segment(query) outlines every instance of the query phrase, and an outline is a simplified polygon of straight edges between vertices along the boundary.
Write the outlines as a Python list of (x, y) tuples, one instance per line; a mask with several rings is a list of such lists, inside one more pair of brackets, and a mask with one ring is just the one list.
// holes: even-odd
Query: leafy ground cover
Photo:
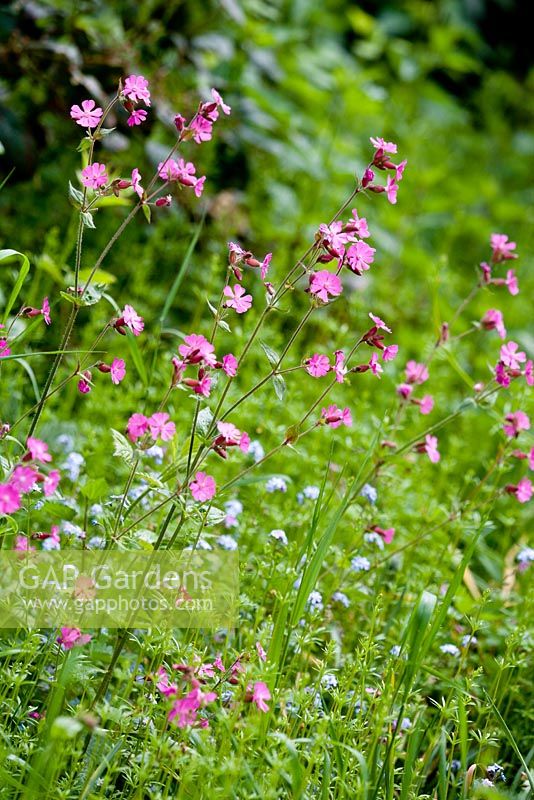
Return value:
[(532, 601), (531, 582), (532, 356), (528, 155), (532, 152), (527, 78), (487, 62), (479, 33), (464, 18), (448, 19), (441, 4), (414, 4), (397, 13), (306, 6), (226, 6), (224, 21), (192, 6), (168, 5), (164, 25), (155, 4), (93, 6), (77, 11), (60, 3), (6, 13), (4, 55), (16, 53), (23, 70), (11, 79), (2, 138), (7, 179), (2, 188), (1, 478), (2, 550), (180, 550), (185, 547), (240, 552), (239, 616), (235, 628), (215, 630), (116, 629), (4, 630), (2, 637), (2, 789), (5, 797), (95, 798), (246, 797), (527, 797), (532, 790)]

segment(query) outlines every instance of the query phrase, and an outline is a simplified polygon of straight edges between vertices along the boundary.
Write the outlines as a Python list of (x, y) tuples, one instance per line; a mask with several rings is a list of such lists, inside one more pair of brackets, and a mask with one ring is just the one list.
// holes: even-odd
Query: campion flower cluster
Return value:
[[(71, 119), (85, 131), (79, 188), (71, 185), (70, 196), (80, 215), (73, 279), (52, 302), (56, 327), (58, 304), (69, 312), (60, 345), (48, 348), (54, 357), (36, 406), (19, 418), (1, 420), (0, 435), (6, 456), (1, 461), (0, 514), (8, 519), (7, 545), (21, 555), (38, 548), (54, 549), (65, 545), (106, 549), (118, 543), (150, 549), (235, 550), (242, 544), (250, 516), (283, 504), (303, 518), (321, 505), (324, 488), (307, 484), (306, 463), (297, 488), (289, 459), (307, 458), (298, 445), (305, 436), (336, 437), (352, 449), (344, 468), (331, 459), (328, 475), (340, 473), (338, 486), (352, 486), (349, 506), (357, 504), (353, 549), (345, 555), (346, 574), (333, 585), (319, 585), (329, 571), (320, 569), (317, 587), (304, 581), (304, 559), (290, 575), (289, 591), (303, 592), (300, 632), (307, 636), (307, 621), (354, 614), (354, 586), (365, 593), (381, 562), (410, 545), (393, 507), (386, 507), (387, 490), (400, 458), (408, 474), (438, 473), (450, 458), (448, 438), (439, 439), (441, 430), (464, 412), (445, 408), (432, 359), (440, 348), (452, 348), (466, 333), (486, 338), (497, 363), (491, 375), (478, 375), (470, 404), (481, 407), (515, 382), (532, 387), (534, 371), (524, 346), (511, 339), (494, 294), (468, 332), (457, 334), (460, 314), (442, 323), (432, 342), (404, 353), (396, 341), (407, 341), (391, 310), (384, 321), (380, 307), (367, 305), (362, 291), (351, 309), (349, 334), (340, 335), (335, 316), (353, 284), (363, 276), (380, 277), (381, 254), (373, 244), (372, 226), (362, 214), (363, 203), (379, 195), (396, 205), (407, 162), (397, 158), (397, 144), (373, 136), (369, 163), (354, 185), (351, 197), (331, 219), (324, 217), (304, 254), (283, 274), (284, 254), (234, 238), (219, 247), (220, 285), (207, 299), (206, 313), (165, 340), (144, 306), (124, 293), (119, 304), (105, 291), (115, 310), (86, 352), (69, 351), (80, 309), (91, 315), (105, 293), (98, 283), (99, 270), (118, 237), (135, 218), (151, 223), (172, 203), (185, 197), (192, 207), (209, 187), (209, 176), (203, 175), (200, 145), (213, 139), (216, 124), (232, 111), (214, 88), (192, 115), (174, 114), (173, 143), (151, 176), (147, 165), (133, 163), (118, 177), (111, 150), (97, 150), (110, 109), (119, 110), (118, 123), (135, 136), (155, 103), (145, 76), (132, 74), (122, 80), (108, 105), (85, 99), (71, 108)], [(216, 714), (229, 708), (233, 717), (266, 714), (274, 706), (271, 680), (263, 673), (271, 628), (265, 620), (265, 639), (231, 662), (223, 655), (164, 666), (157, 660), (144, 677), (172, 732), (208, 728)], [(131, 391), (116, 430), (95, 431), (114, 460), (105, 474), (104, 495), (93, 502), (89, 462), (69, 442), (57, 469), (45, 441), (36, 437), (44, 409), (51, 418), (65, 386), (72, 380), (82, 396), (75, 399), (84, 413), (111, 381), (117, 394), (142, 367), (149, 351), (152, 369), (141, 394)], [(470, 496), (460, 498), (450, 516), (476, 507), (477, 492), (492, 491), (492, 500), (526, 503), (534, 491), (528, 472), (534, 465), (529, 416), (510, 397), (498, 417), (499, 450)], [(518, 292), (517, 276), (506, 264), (517, 257), (515, 244), (502, 234), (491, 235), (489, 263), (482, 263), (476, 292), (505, 286), (513, 296)], [(298, 552), (299, 529), (289, 516), (260, 527), (256, 548), (272, 559), (272, 575)], [(84, 242), (112, 194), (129, 206), (128, 214), (100, 255), (85, 264)], [(21, 350), (12, 324), (27, 325), (41, 317), (47, 327), (52, 321), (48, 296), (37, 309), (24, 303), (1, 330), (0, 353), (6, 368)], [(327, 345), (305, 340), (296, 359), (294, 343), (307, 333), (308, 319), (332, 314), (332, 336)], [(387, 399), (387, 413), (378, 423), (361, 421), (361, 380), (374, 396)], [(58, 654), (89, 644), (91, 636), (70, 623), (53, 636)], [(313, 702), (331, 702), (339, 683), (329, 664), (319, 674)], [(292, 420), (285, 398), (296, 372), (305, 383), (300, 413)], [(272, 350), (265, 323), (281, 312), (286, 314), (282, 350)], [(33, 525), (32, 515), (53, 494), (56, 515), (67, 509), (57, 524)], [(279, 401), (278, 413), (256, 396), (263, 387), (273, 388)], [(237, 498), (242, 486), (257, 487), (257, 507)], [(255, 394), (262, 417), (253, 421), (242, 412)], [(442, 660), (459, 658), (460, 649), (448, 642), (437, 653)], [(524, 547), (516, 557), (518, 573), (531, 563), (533, 555)], [(401, 716), (390, 725), (407, 731), (411, 723)], [(111, 661), (116, 664), (124, 641), (119, 637)], [(275, 456), (285, 458), (286, 463), (270, 468)], [(258, 356), (257, 368), (246, 370), (251, 358)], [(106, 679), (102, 680), (99, 699), (105, 698)], [(304, 307), (304, 313), (294, 321), (294, 309)], [(401, 656), (400, 646), (393, 646), (392, 655)], [(120, 487), (110, 484), (120, 474)]]

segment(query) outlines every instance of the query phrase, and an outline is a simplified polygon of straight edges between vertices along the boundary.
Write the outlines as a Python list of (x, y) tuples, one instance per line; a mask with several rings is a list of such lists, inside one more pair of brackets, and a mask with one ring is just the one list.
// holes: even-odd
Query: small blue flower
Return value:
[(232, 536), (224, 534), (217, 538), (217, 543), (221, 548), (229, 551), (233, 551), (237, 550), (238, 546), (236, 540)]
[(265, 453), (264, 448), (258, 440), (251, 441), (249, 446), (248, 453), (253, 459), (256, 462), (260, 461), (264, 457)]
[(378, 549), (383, 550), (384, 548), (384, 542), (382, 538), (378, 533), (374, 532), (371, 532), (364, 534), (364, 541), (368, 544), (374, 544)]
[(460, 654), (460, 651), (458, 647), (451, 643), (447, 643), (440, 646), (440, 651), (445, 654), (451, 655), (457, 658)]
[(288, 546), (288, 540), (285, 531), (281, 529), (275, 529), (270, 532), (270, 534), (268, 535), (283, 545)]
[(311, 611), (322, 611), (324, 607), (323, 600), (321, 593), (317, 591), (312, 591), (309, 596), (306, 602), (307, 608)]
[(363, 485), (363, 486), (359, 494), (370, 502), (373, 506), (376, 503), (378, 495), (376, 488), (371, 485), (367, 483)]
[(370, 561), (366, 557), (360, 556), (355, 556), (351, 561), (351, 567), (352, 571), (356, 572), (369, 571), (371, 566)]
[(391, 647), (390, 651), (389, 651), (391, 655), (395, 657), (399, 657), (401, 652), (401, 646), (397, 644)]
[(71, 452), (61, 466), (61, 469), (67, 472), (69, 479), (74, 482), (78, 480), (83, 464), (84, 466), (85, 461), (84, 457), (79, 453), (75, 452)]
[(322, 676), (321, 680), (321, 684), (323, 688), (330, 691), (338, 687), (338, 682), (336, 676), (330, 673), (327, 673)]
[(350, 601), (346, 594), (337, 590), (332, 596), (332, 601), (340, 604), (346, 608), (350, 607)]
[(276, 476), (274, 476), (268, 480), (265, 487), (267, 492), (272, 493), (278, 491), (283, 492), (287, 492), (287, 485), (283, 478)]

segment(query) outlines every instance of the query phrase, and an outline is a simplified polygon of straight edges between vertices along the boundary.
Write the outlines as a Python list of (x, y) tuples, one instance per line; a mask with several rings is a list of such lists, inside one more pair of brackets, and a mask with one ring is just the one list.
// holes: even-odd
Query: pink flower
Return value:
[(196, 197), (199, 198), (201, 195), (203, 191), (206, 178), (206, 176), (202, 176), (202, 177), (197, 179), (194, 186), (194, 192)]
[(508, 485), (504, 488), (508, 493), (515, 494), (518, 502), (523, 503), (527, 502), (531, 499), (533, 492), (533, 487), (531, 482), (527, 477), (521, 479), (517, 485)]
[(216, 492), (216, 483), (213, 477), (201, 471), (200, 471), (195, 474), (194, 479), (189, 485), (191, 493), (196, 501), (203, 502), (212, 499)]
[(397, 200), (398, 185), (395, 179), (390, 176), (387, 176), (386, 190), (388, 201), (392, 204), (396, 204)]
[(41, 313), (46, 325), (50, 325), (51, 321), (50, 312), (50, 307), (48, 297), (45, 297), (42, 302)]
[(13, 513), (20, 509), (21, 505), (21, 500), (19, 491), (11, 483), (7, 483), (3, 484), (0, 484), (0, 514), (4, 515)]
[(511, 252), (516, 249), (516, 243), (508, 241), (508, 236), (503, 234), (498, 234), (492, 233), (490, 239), (490, 243), (492, 250), (492, 260), (495, 264), (505, 260), (517, 258), (517, 254)]
[(91, 382), (91, 374), (89, 370), (85, 370), (81, 375), (80, 379), (77, 385), (78, 391), (82, 394), (86, 394), (90, 393), (92, 389)]
[(330, 225), (322, 224), (319, 227), (319, 232), (322, 237), (322, 245), (328, 250), (331, 255), (340, 256), (345, 252), (345, 244), (353, 238), (347, 233), (343, 231), (343, 223), (339, 220)]
[(348, 232), (354, 233), (362, 238), (368, 238), (370, 235), (368, 227), (366, 218), (359, 218), (358, 214), (356, 209), (352, 209), (352, 218), (345, 226), (345, 230)]
[(95, 162), (82, 170), (82, 183), (85, 187), (90, 188), (97, 189), (107, 183), (108, 177), (105, 166), (106, 165)]
[(223, 292), (224, 296), (228, 299), (224, 302), (224, 306), (234, 308), (238, 314), (244, 313), (249, 310), (252, 304), (252, 295), (246, 294), (246, 290), (239, 284), (236, 284), (233, 288), (228, 285), (224, 287)]
[(27, 536), (22, 535), (18, 535), (15, 540), (15, 544), (13, 549), (16, 551), (27, 552), (25, 551), (31, 552), (35, 552), (35, 547), (29, 545), (29, 541)]
[(189, 128), (193, 133), (193, 138), (195, 142), (199, 144), (205, 141), (209, 141), (212, 137), (212, 129), (213, 125), (211, 121), (200, 115), (196, 115), (190, 123)]
[(168, 697), (177, 694), (178, 690), (177, 685), (169, 683), (169, 678), (166, 670), (161, 666), (158, 671), (159, 680), (156, 684), (157, 689), (166, 697)]
[(261, 661), (265, 662), (267, 658), (267, 656), (266, 652), (260, 642), (256, 642), (256, 650)]
[(513, 269), (507, 271), (507, 275), (505, 283), (511, 295), (515, 296), (519, 293), (519, 289), (518, 282), (515, 272)]
[(504, 326), (502, 313), (497, 309), (489, 309), (481, 320), (482, 327), (487, 330), (496, 330), (502, 340), (506, 337), (506, 330)]
[(122, 319), (125, 326), (137, 337), (144, 329), (144, 320), (135, 310), (132, 306), (127, 304), (122, 311)]
[(56, 640), (65, 650), (69, 650), (76, 646), (80, 646), (89, 642), (92, 637), (88, 634), (82, 634), (80, 629), (75, 628), (61, 627), (61, 634)]
[(530, 470), (534, 470), (534, 447), (532, 447), (528, 455), (528, 465)]
[(407, 382), (413, 384), (421, 384), (428, 380), (429, 374), (427, 367), (423, 363), (419, 363), (413, 360), (407, 362), (405, 373)]
[[(159, 177), (167, 181), (173, 181), (178, 180), (179, 173), (178, 164), (174, 159), (170, 159), (164, 162), (160, 162), (158, 165), (158, 173)], [(193, 164), (191, 164), (193, 168), (193, 175), (195, 171)]]
[(500, 359), (504, 364), (506, 366), (512, 369), (521, 369), (520, 364), (526, 361), (526, 354), (520, 350), (518, 353), (518, 344), (512, 341), (502, 346), (500, 350)]
[(386, 141), (381, 137), (370, 137), (370, 140), (374, 148), (378, 151), (383, 151), (384, 153), (397, 154), (397, 146), (395, 143)]
[(204, 336), (196, 334), (190, 334), (184, 338), (184, 344), (180, 345), (178, 349), (181, 356), (188, 364), (196, 364), (203, 363), (209, 366), (215, 366), (217, 360), (214, 353), (214, 347)]
[(378, 356), (376, 352), (372, 354), (372, 355), (368, 365), (373, 374), (380, 379), (380, 374), (384, 371), (378, 360)]
[(344, 365), (345, 360), (345, 356), (342, 350), (338, 350), (334, 352), (335, 360), (335, 364), (333, 368), (337, 382), (341, 383), (344, 381), (344, 377), (348, 370)]
[(213, 446), (218, 452), (222, 449), (233, 446), (238, 446), (243, 452), (247, 453), (250, 445), (250, 438), (247, 433), (241, 431), (234, 425), (230, 423), (219, 421), (217, 427), (219, 434), (214, 441)]
[(131, 175), (131, 183), (132, 187), (140, 199), (143, 199), (144, 190), (141, 185), (141, 181), (142, 177), (138, 169), (139, 168), (133, 168)]
[(38, 472), (34, 468), (19, 465), (14, 470), (9, 482), (12, 487), (22, 494), (29, 492), (35, 485), (38, 479)]
[(200, 705), (199, 696), (199, 689), (197, 688), (190, 691), (186, 697), (176, 700), (168, 716), (169, 723), (173, 721), (177, 718), (176, 724), (181, 728), (192, 725), (196, 722), (197, 714)]
[(195, 379), (187, 379), (183, 382), (192, 388), (195, 393), (207, 398), (210, 394), (212, 381), (211, 375), (206, 374), (201, 377), (203, 378)]
[(55, 492), (58, 486), (61, 476), (61, 472), (57, 469), (53, 469), (47, 475), (43, 482), (43, 491), (46, 497), (48, 497)]
[(222, 357), (222, 368), (228, 377), (233, 377), (237, 374), (238, 364), (238, 359), (232, 354), (230, 353)]
[(407, 383), (403, 383), (398, 386), (396, 390), (399, 395), (404, 399), (408, 399), (413, 391), (413, 386)]
[(432, 463), (436, 463), (440, 461), (440, 454), (438, 450), (438, 441), (437, 437), (430, 435), (426, 435), (425, 440), (423, 444), (422, 449), (427, 454), (429, 458)]
[(141, 75), (137, 76), (132, 74), (126, 78), (124, 82), (123, 93), (126, 97), (134, 102), (144, 102), (148, 108), (150, 105), (150, 93), (148, 89), (148, 81)]
[(6, 339), (0, 339), (0, 358), (6, 357), (10, 355), (11, 354), (11, 350), (9, 347)]
[(270, 700), (271, 696), (269, 689), (265, 683), (261, 681), (255, 681), (252, 688), (248, 686), (248, 691), (252, 693), (251, 701), (255, 703), (258, 709), (263, 712), (268, 712), (269, 708), (265, 701)]
[(534, 385), (534, 365), (532, 360), (528, 360), (525, 366), (524, 375), (527, 385), (532, 386)]
[(370, 246), (366, 243), (362, 241), (357, 241), (348, 248), (346, 252), (346, 262), (349, 267), (355, 274), (360, 275), (365, 271), (369, 270), (370, 266), (373, 262), (376, 249)]
[(503, 429), (506, 435), (511, 438), (518, 437), (521, 430), (530, 430), (530, 419), (527, 414), (520, 410), (505, 416), (505, 424), (503, 425)]
[(311, 376), (317, 378), (322, 377), (328, 373), (330, 369), (330, 363), (327, 356), (316, 353), (311, 357), (305, 360), (306, 370)]
[(115, 358), (112, 363), (110, 371), (111, 379), (113, 384), (118, 385), (123, 379), (126, 373), (126, 369), (124, 360)]
[[(197, 722), (197, 714), (200, 708), (215, 700), (217, 696), (215, 692), (208, 692), (204, 693), (196, 686), (183, 698), (176, 700), (168, 716), (169, 723), (177, 719), (176, 725), (181, 728), (193, 725)], [(200, 727), (207, 727), (207, 720), (199, 720)]]
[(495, 368), (495, 378), (496, 382), (504, 388), (510, 387), (511, 380), (505, 367), (502, 361), (499, 361)]
[(59, 470), (52, 470), (45, 478), (43, 482), (43, 489), (45, 496), (50, 496), (55, 493), (61, 477)]
[(383, 539), (385, 544), (390, 544), (394, 537), (395, 533), (395, 529), (393, 528), (384, 529), (378, 526), (374, 525), (371, 530), (379, 534)]
[(88, 100), (82, 101), (81, 108), (77, 105), (73, 105), (70, 111), (70, 115), (72, 119), (76, 120), (77, 124), (87, 128), (93, 128), (97, 126), (103, 114), (102, 108), (96, 106), (95, 100)]
[(48, 445), (40, 439), (28, 437), (26, 444), (29, 452), (25, 455), (24, 460), (30, 460), (30, 459), (44, 463), (52, 462), (52, 457), (50, 453), (48, 453)]
[(382, 352), (382, 361), (387, 362), (394, 360), (398, 353), (398, 345), (392, 344), (393, 345), (386, 346)]
[(342, 410), (334, 404), (322, 409), (321, 416), (330, 427), (334, 429), (341, 425), (350, 426), (352, 425), (352, 416), (349, 408), (347, 407)]
[(434, 405), (434, 401), (432, 395), (426, 395), (420, 400), (419, 407), (420, 413), (424, 415), (428, 415), (433, 409)]
[(175, 434), (175, 423), (169, 420), (169, 414), (165, 412), (155, 412), (148, 420), (148, 424), (152, 438), (155, 439), (159, 438), (163, 441), (169, 441)]
[(333, 297), (339, 296), (343, 290), (342, 284), (340, 278), (327, 270), (321, 270), (312, 274), (309, 288), (310, 292), (326, 303), (329, 301), (329, 295)]
[(225, 115), (229, 115), (231, 112), (231, 108), (229, 105), (225, 104), (221, 96), (216, 89), (212, 88), (211, 93), (213, 100), (221, 109)]
[(142, 124), (146, 120), (147, 116), (147, 112), (142, 109), (134, 109), (131, 113), (127, 120), (127, 124), (131, 127)]
[(260, 265), (261, 277), (264, 282), (272, 259), (272, 253), (267, 253), (263, 261)]
[(127, 429), (128, 438), (133, 442), (144, 436), (149, 427), (149, 421), (147, 417), (140, 413), (135, 413), (128, 418)]
[(369, 316), (373, 322), (375, 327), (378, 329), (382, 329), (391, 334), (391, 329), (387, 326), (381, 318), (377, 316), (370, 312), (369, 311)]
[(407, 164), (407, 160), (406, 159), (402, 161), (401, 161), (397, 167), (396, 168), (395, 175), (395, 179), (398, 183), (402, 179), (405, 168)]

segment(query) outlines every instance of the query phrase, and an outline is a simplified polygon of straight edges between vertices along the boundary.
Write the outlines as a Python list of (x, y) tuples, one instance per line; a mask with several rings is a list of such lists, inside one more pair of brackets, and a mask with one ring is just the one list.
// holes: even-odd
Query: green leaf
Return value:
[(144, 215), (146, 219), (149, 224), (151, 223), (151, 209), (149, 205), (147, 204), (142, 204), (142, 210)]
[(197, 430), (202, 436), (206, 436), (211, 425), (213, 420), (213, 415), (211, 411), (207, 406), (198, 413), (196, 426)]
[(82, 205), (84, 201), (84, 197), (82, 192), (78, 189), (74, 187), (72, 183), (69, 180), (69, 195), (78, 206)]
[(188, 269), (190, 261), (204, 223), (205, 215), (205, 211), (191, 239), (188, 249), (165, 301), (159, 320), (161, 325), (164, 322)]
[[(108, 285), (114, 283), (116, 280), (116, 276), (106, 271), (101, 269), (97, 269), (94, 273), (93, 278), (96, 283), (102, 285)], [(86, 280), (87, 281), (92, 272), (91, 268), (87, 268), (80, 271), (79, 276), (80, 281), (84, 284)]]
[(205, 525), (208, 526), (213, 525), (220, 524), (224, 521), (226, 517), (226, 513), (222, 510), (218, 508), (211, 506), (208, 511), (205, 520)]
[(90, 137), (84, 137), (77, 148), (78, 153), (79, 152), (83, 152), (90, 149), (92, 141)]
[(85, 226), (91, 229), (95, 229), (96, 227), (94, 223), (93, 215), (89, 212), (87, 211), (85, 212), (81, 212), (81, 217), (83, 222)]
[(108, 485), (104, 478), (91, 478), (93, 479), (88, 479), (81, 489), (81, 494), (89, 500), (94, 502), (109, 492), (109, 488)]
[(2, 321), (4, 325), (15, 302), (22, 288), (25, 279), (29, 271), (30, 265), (29, 260), (26, 255), (11, 249), (0, 250), (0, 262), (4, 261), (8, 261), (13, 259), (20, 260), (21, 266), (17, 279), (7, 302)]
[(46, 500), (39, 511), (46, 517), (53, 517), (62, 520), (72, 520), (76, 515), (76, 510), (57, 501)]
[(273, 377), (273, 383), (276, 395), (281, 403), (284, 400), (286, 392), (286, 383), (284, 377), (276, 373)]
[(111, 428), (111, 433), (114, 445), (114, 455), (120, 458), (128, 464), (132, 464), (134, 460), (134, 451), (128, 439), (121, 433)]
[(262, 341), (261, 340), (260, 344), (264, 351), (271, 366), (276, 367), (281, 359), (276, 352), (272, 348)]
[(149, 382), (144, 360), (143, 360), (137, 340), (137, 338), (128, 330), (126, 337), (131, 356), (138, 373), (138, 374), (146, 388)]

